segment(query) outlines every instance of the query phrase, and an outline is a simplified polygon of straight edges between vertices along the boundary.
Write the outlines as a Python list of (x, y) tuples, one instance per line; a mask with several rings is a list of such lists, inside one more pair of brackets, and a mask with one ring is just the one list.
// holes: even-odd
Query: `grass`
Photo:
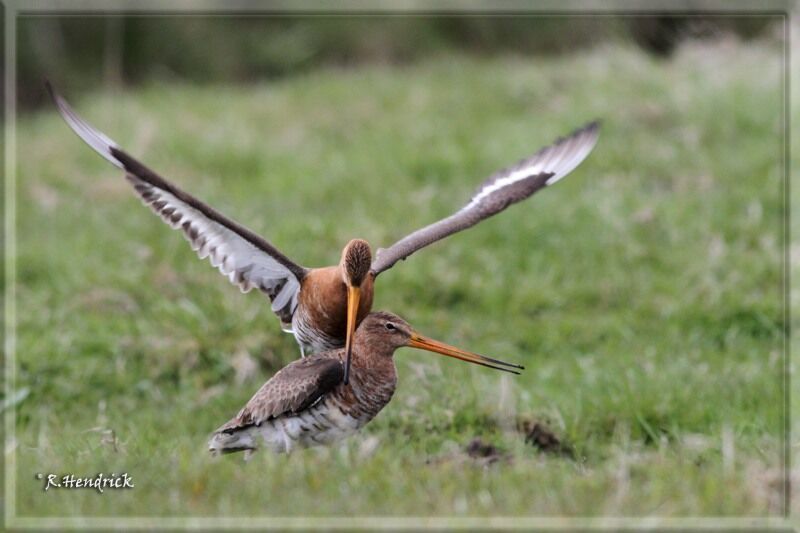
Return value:
[[(247, 465), (235, 456), (213, 461), (204, 448), (208, 433), (230, 417), (275, 370), (299, 354), (292, 338), (282, 333), (262, 296), (240, 294), (136, 201), (116, 171), (82, 145), (52, 111), (20, 118), (18, 130), (18, 329), (16, 415), (16, 516), (359, 516), (364, 515), (767, 516), (782, 510), (782, 218), (780, 49), (764, 43), (685, 46), (671, 62), (656, 62), (629, 48), (610, 47), (563, 58), (490, 60), (448, 55), (413, 66), (320, 71), (282, 81), (241, 87), (154, 85), (129, 93), (68, 96), (88, 119), (160, 172), (259, 233), (305, 266), (332, 264), (349, 237), (362, 236), (378, 247), (461, 206), (482, 178), (597, 116), (605, 120), (600, 142), (588, 161), (559, 185), (479, 226), (423, 251), (381, 276), (374, 307), (396, 311), (429, 335), (469, 349), (526, 364), (526, 373), (515, 378), (404, 349), (395, 354), (401, 382), (392, 403), (357, 437), (333, 449), (306, 450), (288, 457), (259, 454)], [(129, 472), (137, 488), (100, 495), (90, 491), (42, 492), (36, 473)], [(545, 453), (525, 441), (520, 426), (539, 421), (573, 450), (573, 456)], [(489, 465), (465, 455), (465, 446), (476, 437), (501, 449), (502, 459)]]

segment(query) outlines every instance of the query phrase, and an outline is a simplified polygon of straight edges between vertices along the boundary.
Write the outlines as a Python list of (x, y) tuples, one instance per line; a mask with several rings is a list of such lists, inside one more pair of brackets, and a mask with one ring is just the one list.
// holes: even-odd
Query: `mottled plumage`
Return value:
[(258, 391), (247, 405), (237, 416), (233, 425), (237, 427), (252, 425), (287, 414), (296, 414), (308, 408), (342, 381), (344, 368), (341, 359), (316, 356), (311, 356), (293, 362), (282, 369)]
[(398, 381), (392, 353), (401, 346), (410, 346), (433, 351), (492, 368), (515, 373), (522, 367), (460, 350), (426, 338), (414, 332), (406, 322), (391, 313), (373, 312), (364, 319), (355, 333), (352, 361), (354, 371), (348, 384), (344, 383), (344, 363), (346, 356), (345, 349), (332, 350), (292, 362), (267, 381), (236, 416), (217, 430), (209, 441), (209, 448), (214, 453), (228, 453), (264, 447), (276, 453), (289, 452), (296, 448), (329, 444), (353, 434), (375, 417), (391, 399)]

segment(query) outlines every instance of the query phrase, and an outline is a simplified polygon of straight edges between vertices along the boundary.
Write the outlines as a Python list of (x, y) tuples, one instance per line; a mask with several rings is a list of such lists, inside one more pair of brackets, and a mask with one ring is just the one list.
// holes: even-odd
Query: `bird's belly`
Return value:
[(343, 412), (337, 407), (323, 401), (300, 415), (285, 420), (288, 434), (304, 447), (330, 444), (345, 438), (355, 433), (364, 425), (364, 421), (355, 418)]
[(347, 437), (357, 432), (366, 422), (353, 417), (343, 412), (335, 406), (326, 405), (326, 401), (319, 404), (297, 415), (280, 417), (263, 424), (255, 429), (261, 441), (257, 444), (276, 453), (285, 453), (300, 448), (331, 444)]
[(292, 324), (292, 329), (297, 342), (301, 345), (304, 355), (312, 354), (340, 348), (344, 347), (344, 338), (340, 338), (330, 335), (316, 326), (310, 319), (306, 311), (303, 307), (298, 307), (293, 317)]
[(357, 419), (343, 412), (337, 407), (328, 405), (324, 402), (310, 409), (304, 416), (296, 417), (301, 436), (301, 441), (307, 446), (322, 444), (329, 444), (345, 438), (355, 433), (365, 424), (366, 420)]
[(256, 446), (265, 448), (275, 453), (285, 453), (291, 451), (292, 444), (285, 432), (282, 425), (279, 420), (272, 420), (258, 426), (253, 429), (254, 439)]

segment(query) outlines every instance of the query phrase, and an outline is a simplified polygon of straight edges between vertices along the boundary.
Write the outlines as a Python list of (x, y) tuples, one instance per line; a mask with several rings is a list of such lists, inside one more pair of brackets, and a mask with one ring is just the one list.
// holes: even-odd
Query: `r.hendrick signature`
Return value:
[(103, 493), (105, 489), (119, 489), (134, 488), (133, 479), (126, 473), (119, 474), (113, 473), (110, 476), (100, 473), (93, 477), (80, 477), (73, 474), (58, 475), (58, 474), (46, 474), (37, 473), (35, 478), (40, 479), (46, 478), (43, 490), (47, 492), (50, 488), (57, 489), (63, 488), (68, 489), (91, 488)]

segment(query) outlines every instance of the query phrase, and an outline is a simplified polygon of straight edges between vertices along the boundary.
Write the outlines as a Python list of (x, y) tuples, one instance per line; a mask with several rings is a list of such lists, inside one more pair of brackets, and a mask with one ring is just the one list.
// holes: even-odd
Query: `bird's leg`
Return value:
[(252, 448), (250, 449), (246, 449), (243, 454), (244, 463), (245, 462), (249, 462), (252, 458), (253, 454), (255, 453), (256, 449)]
[(305, 358), (305, 354), (304, 347), (302, 343), (299, 343), (301, 354), (301, 358)]
[(292, 449), (292, 440), (287, 429), (285, 420), (281, 426), (284, 443), (284, 449), (286, 454), (289, 455)]

